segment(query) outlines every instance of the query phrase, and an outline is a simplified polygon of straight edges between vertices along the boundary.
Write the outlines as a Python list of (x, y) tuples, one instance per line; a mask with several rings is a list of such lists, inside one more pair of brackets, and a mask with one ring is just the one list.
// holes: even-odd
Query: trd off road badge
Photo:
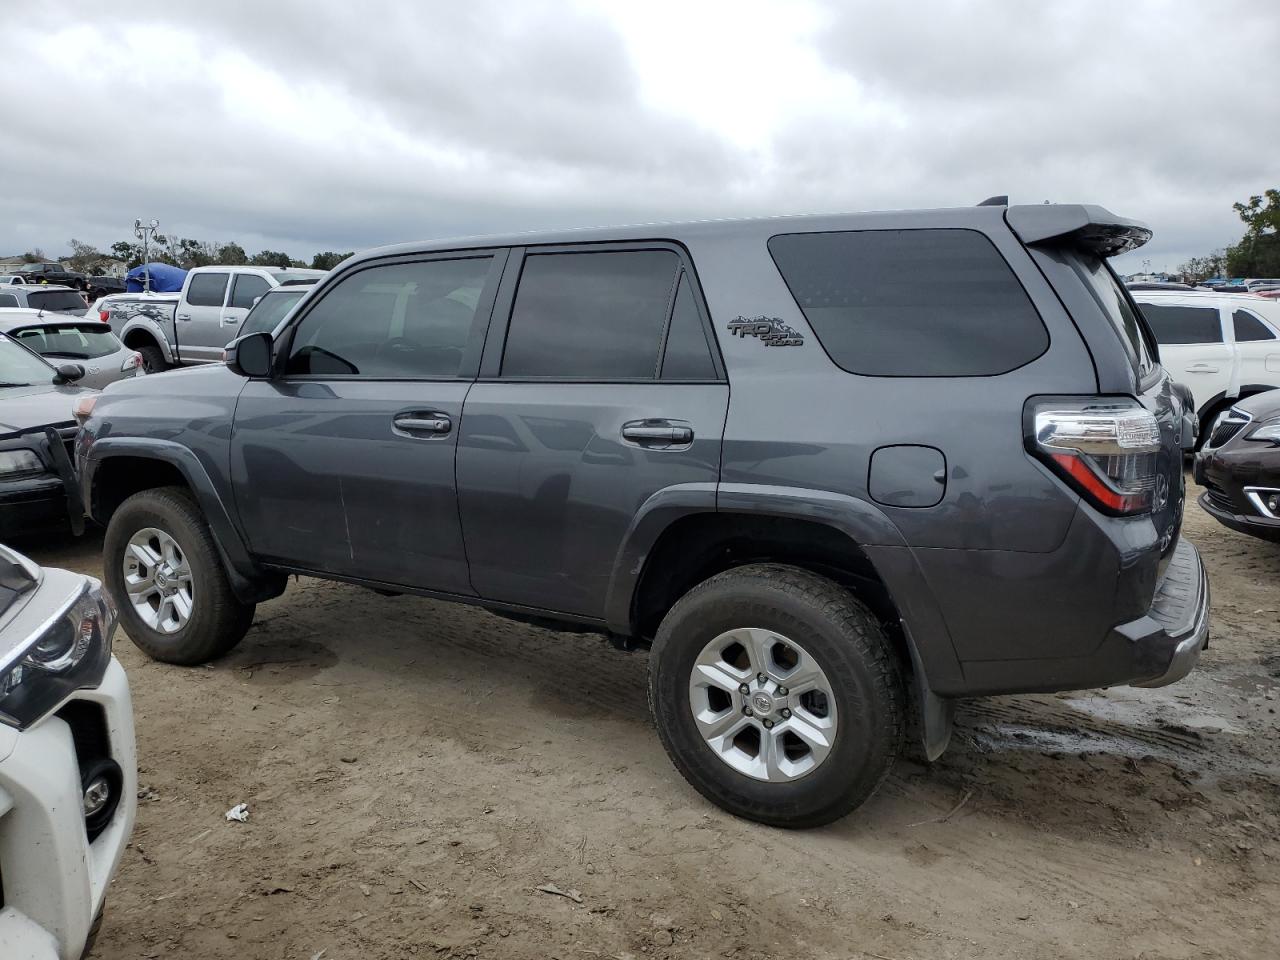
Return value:
[(740, 316), (728, 324), (727, 328), (730, 333), (743, 338), (750, 336), (757, 337), (765, 346), (774, 347), (803, 345), (803, 336), (798, 332), (780, 319), (761, 316), (753, 318)]

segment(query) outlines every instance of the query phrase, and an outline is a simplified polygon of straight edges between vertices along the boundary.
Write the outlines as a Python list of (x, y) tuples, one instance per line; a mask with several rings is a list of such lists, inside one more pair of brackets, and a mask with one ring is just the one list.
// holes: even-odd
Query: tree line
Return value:
[[(243, 265), (306, 268), (330, 270), (354, 252), (317, 251), (310, 262), (293, 258), (283, 251), (263, 250), (251, 255), (237, 242), (213, 242), (156, 234), (147, 248), (148, 261), (166, 263), (185, 269), (213, 265)], [(122, 260), (131, 269), (143, 263), (143, 244), (139, 241), (120, 240), (112, 244), (105, 253), (94, 246), (73, 238), (68, 242), (72, 253), (60, 259), (73, 270), (91, 275), (101, 275), (110, 259)], [(48, 259), (40, 249), (23, 253), (22, 259), (28, 262), (40, 262)]]
[(1268, 189), (1263, 195), (1250, 197), (1247, 203), (1236, 203), (1232, 206), (1246, 226), (1246, 233), (1238, 243), (1204, 256), (1191, 258), (1179, 268), (1178, 272), (1184, 281), (1195, 283), (1214, 277), (1280, 277), (1280, 189)]

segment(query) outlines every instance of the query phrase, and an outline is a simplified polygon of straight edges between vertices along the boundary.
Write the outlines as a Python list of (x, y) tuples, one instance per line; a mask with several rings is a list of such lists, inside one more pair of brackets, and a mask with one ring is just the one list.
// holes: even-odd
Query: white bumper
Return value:
[(77, 692), (72, 699), (100, 703), (105, 713), (111, 756), (123, 770), (123, 796), (110, 824), (91, 844), (86, 841), (80, 775), (70, 726), (55, 715), (22, 732), (0, 725), (0, 894), (0, 957), (4, 960), (78, 960), (132, 831), (136, 810), (137, 781), (135, 741), (130, 693), (124, 669), (113, 657), (99, 688)]

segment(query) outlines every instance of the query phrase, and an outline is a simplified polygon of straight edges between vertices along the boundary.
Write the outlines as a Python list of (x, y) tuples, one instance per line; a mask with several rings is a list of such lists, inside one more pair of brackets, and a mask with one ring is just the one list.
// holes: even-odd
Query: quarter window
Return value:
[(379, 379), (458, 378), (492, 260), (489, 256), (377, 266), (349, 275), (332, 288), (297, 325), (286, 370), (295, 375), (357, 377)]
[(1237, 342), (1251, 342), (1277, 339), (1275, 335), (1256, 315), (1244, 310), (1236, 310), (1233, 314), (1234, 335)]
[(679, 258), (669, 249), (553, 254), (531, 254), (526, 257), (511, 315), (502, 364), (502, 376), (586, 380), (655, 379)]
[(263, 295), (270, 287), (268, 281), (256, 274), (241, 274), (236, 277), (229, 307), (250, 309), (257, 298)]
[(851, 373), (879, 376), (984, 376), (1008, 372), (1037, 358), (1048, 346), (1048, 333), (1025, 291), (997, 250), (981, 232), (959, 229), (922, 229), (793, 234), (773, 237), (767, 244), (777, 266), (812, 330), (834, 362)]
[(228, 279), (228, 273), (205, 273), (192, 276), (187, 292), (187, 304), (194, 306), (223, 306)]
[(19, 307), (18, 301), (16, 296), (9, 294), (0, 294), (0, 307)]
[(705, 331), (694, 297), (691, 284), (687, 274), (682, 272), (678, 287), (667, 337), (661, 374), (662, 378), (668, 380), (700, 380), (715, 379), (716, 372)]
[(1196, 307), (1165, 304), (1141, 303), (1142, 312), (1160, 344), (1169, 345), (1223, 343), (1223, 338), (1219, 312), (1216, 307)]

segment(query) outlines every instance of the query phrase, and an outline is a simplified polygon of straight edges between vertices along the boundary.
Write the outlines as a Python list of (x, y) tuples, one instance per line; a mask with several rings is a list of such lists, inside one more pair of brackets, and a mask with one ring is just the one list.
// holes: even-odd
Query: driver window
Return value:
[(359, 377), (372, 379), (453, 378), (458, 376), (492, 258), (482, 257), (376, 266), (350, 275), (333, 287), (298, 324), (286, 370), (288, 375)]

